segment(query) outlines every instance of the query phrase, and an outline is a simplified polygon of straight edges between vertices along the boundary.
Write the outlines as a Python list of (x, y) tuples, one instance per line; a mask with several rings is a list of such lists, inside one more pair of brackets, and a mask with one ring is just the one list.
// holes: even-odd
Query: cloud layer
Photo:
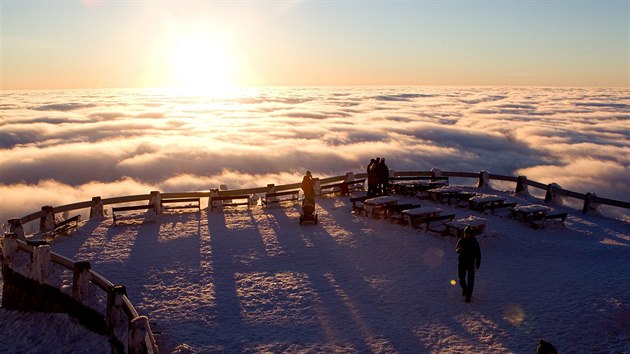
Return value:
[(485, 170), (498, 174), (527, 175), (529, 179), (545, 183), (555, 182), (566, 188), (581, 192), (594, 192), (603, 197), (627, 200), (630, 195), (630, 93), (627, 89), (386, 87), (382, 88), (275, 88), (241, 90), (222, 97), (193, 96), (155, 90), (5, 91), (0, 107), (0, 220), (34, 211), (47, 204), (55, 205), (89, 199), (96, 194), (106, 197), (129, 193), (147, 193), (151, 187), (165, 191), (204, 190), (225, 182), (231, 188), (298, 182), (306, 168), (318, 176), (340, 175), (347, 171), (363, 171), (370, 158), (384, 156), (390, 167), (397, 170), (427, 170), (438, 167), (443, 170), (474, 172)]

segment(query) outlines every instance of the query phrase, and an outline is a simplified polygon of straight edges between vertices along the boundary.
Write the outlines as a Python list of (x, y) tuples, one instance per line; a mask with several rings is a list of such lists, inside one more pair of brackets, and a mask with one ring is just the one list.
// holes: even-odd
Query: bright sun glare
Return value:
[(188, 36), (180, 38), (176, 43), (172, 51), (172, 60), (171, 65), (172, 69), (173, 81), (176, 87), (187, 90), (192, 90), (198, 92), (213, 92), (229, 88), (233, 85), (232, 78), (232, 61), (224, 45), (219, 41), (210, 37), (209, 35), (202, 34), (194, 36)]

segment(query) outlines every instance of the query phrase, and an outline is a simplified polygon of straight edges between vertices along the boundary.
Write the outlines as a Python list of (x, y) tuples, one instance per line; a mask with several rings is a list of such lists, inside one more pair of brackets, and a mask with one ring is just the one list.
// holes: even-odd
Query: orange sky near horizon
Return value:
[(378, 2), (260, 1), (231, 3), (211, 1), (183, 2), (120, 2), (95, 1), (7, 2), (0, 3), (2, 51), (1, 76), (2, 89), (149, 87), (178, 87), (199, 90), (217, 90), (236, 85), (274, 85), (297, 86), (342, 85), (501, 85), (560, 86), (629, 86), (628, 45), (628, 1), (494, 2), (464, 1), (439, 3), (430, 1), (406, 2)]

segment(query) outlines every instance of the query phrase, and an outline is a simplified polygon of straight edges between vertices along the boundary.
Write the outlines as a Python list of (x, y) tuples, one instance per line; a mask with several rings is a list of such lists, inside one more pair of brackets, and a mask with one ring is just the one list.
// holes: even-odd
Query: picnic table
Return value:
[(419, 227), (423, 220), (429, 218), (435, 217), (439, 215), (442, 211), (442, 209), (435, 207), (426, 206), (424, 207), (414, 208), (406, 210), (402, 212), (404, 223), (405, 223), (414, 227)]
[(375, 217), (379, 217), (381, 215), (386, 215), (386, 210), (385, 206), (390, 205), (395, 205), (399, 201), (395, 198), (390, 196), (378, 196), (380, 197), (375, 197), (367, 199), (363, 201), (364, 208), (366, 215)]
[(535, 228), (543, 228), (546, 221), (552, 219), (560, 219), (563, 224), (568, 214), (565, 212), (553, 213), (553, 209), (547, 206), (536, 204), (531, 205), (517, 206), (512, 211), (512, 215), (514, 219), (530, 223)]
[(451, 200), (455, 199), (456, 200), (465, 193), (462, 188), (454, 186), (445, 186), (441, 187), (427, 190), (429, 197), (433, 200), (437, 202), (442, 202), (446, 201), (451, 205)]
[(440, 181), (412, 181), (405, 180), (401, 181), (397, 181), (392, 183), (395, 193), (406, 195), (414, 195), (419, 192), (425, 192), (428, 190), (438, 188), (446, 185), (446, 182)]
[(474, 234), (476, 235), (480, 234), (484, 232), (487, 226), (488, 221), (487, 219), (478, 217), (472, 215), (467, 218), (460, 219), (456, 220), (446, 223), (448, 233), (459, 238), (463, 236), (463, 232), (466, 227), (469, 226), (472, 228)]
[(551, 208), (543, 205), (535, 204), (530, 205), (518, 206), (513, 209), (512, 212), (514, 219), (521, 221), (529, 222), (534, 219), (542, 217), (552, 210)]
[(494, 214), (495, 209), (515, 207), (517, 203), (506, 203), (507, 199), (503, 197), (497, 195), (489, 194), (478, 194), (473, 196), (468, 200), (470, 208), (478, 211), (482, 212), (488, 209)]

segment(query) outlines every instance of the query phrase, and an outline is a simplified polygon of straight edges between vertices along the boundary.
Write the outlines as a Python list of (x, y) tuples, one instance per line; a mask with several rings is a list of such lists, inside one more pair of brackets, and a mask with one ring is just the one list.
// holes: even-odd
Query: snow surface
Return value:
[[(149, 317), (162, 351), (183, 353), (230, 352), (388, 352), (411, 353), (533, 353), (539, 338), (548, 339), (562, 353), (630, 353), (630, 224), (621, 221), (562, 207), (554, 207), (570, 213), (564, 225), (553, 221), (538, 231), (498, 210), (496, 217), (454, 205), (440, 204), (407, 196), (396, 196), (402, 203), (411, 202), (457, 214), (457, 219), (476, 215), (488, 219), (488, 226), (479, 239), (483, 256), (471, 304), (465, 303), (457, 283), (455, 237), (439, 235), (352, 213), (349, 197), (329, 197), (317, 199), (318, 225), (298, 225), (299, 204), (284, 203), (274, 207), (231, 208), (210, 212), (179, 211), (160, 215), (157, 222), (143, 215), (125, 219), (123, 225), (113, 226), (111, 219), (87, 222), (70, 237), (56, 239), (52, 250), (75, 260), (91, 260), (93, 268), (117, 284), (124, 284), (139, 313)], [(35, 314), (20, 316), (10, 311), (0, 310), (0, 351), (63, 352), (106, 352), (104, 337), (92, 335), (63, 315)], [(484, 189), (485, 193), (499, 194), (524, 205), (541, 201), (532, 197), (516, 197), (507, 192)]]

